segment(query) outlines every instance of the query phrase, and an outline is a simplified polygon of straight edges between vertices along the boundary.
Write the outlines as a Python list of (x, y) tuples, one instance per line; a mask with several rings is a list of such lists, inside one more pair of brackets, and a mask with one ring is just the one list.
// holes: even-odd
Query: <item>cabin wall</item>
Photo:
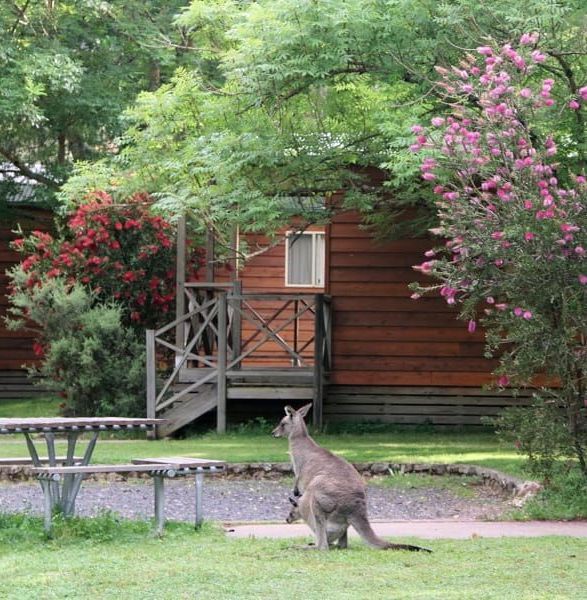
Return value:
[(52, 229), (52, 213), (48, 211), (35, 209), (23, 209), (21, 214), (11, 222), (6, 221), (0, 224), (0, 397), (12, 398), (44, 393), (41, 389), (33, 388), (30, 381), (27, 377), (24, 365), (31, 365), (37, 363), (37, 358), (34, 354), (33, 349), (34, 334), (29, 331), (9, 331), (6, 327), (4, 319), (7, 314), (8, 303), (8, 287), (9, 281), (6, 272), (21, 260), (21, 256), (10, 248), (10, 242), (19, 236), (13, 232), (19, 224), (25, 233), (36, 229), (47, 231)]
[(337, 215), (330, 227), (327, 240), (329, 261), (327, 292), (332, 296), (333, 324), (333, 359), (324, 411), (326, 421), (369, 421), (394, 423), (481, 424), (483, 416), (493, 416), (512, 401), (511, 396), (482, 391), (481, 386), (492, 381), (491, 373), (497, 362), (484, 358), (484, 333), (479, 329), (471, 335), (463, 322), (456, 319), (457, 311), (438, 296), (413, 300), (408, 285), (414, 281), (431, 281), (428, 277), (413, 270), (412, 266), (423, 262), (423, 253), (433, 245), (430, 239), (407, 239), (378, 243), (370, 232), (362, 228), (359, 214), (352, 212)]

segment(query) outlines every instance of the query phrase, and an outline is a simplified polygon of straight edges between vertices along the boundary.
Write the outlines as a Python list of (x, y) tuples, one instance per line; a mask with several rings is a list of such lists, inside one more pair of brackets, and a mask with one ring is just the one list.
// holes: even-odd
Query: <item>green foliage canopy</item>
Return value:
[(0, 4), (0, 70), (3, 74), (0, 95), (0, 202), (15, 197), (23, 176), (34, 183), (28, 188), (27, 199), (49, 200), (69, 174), (74, 161), (95, 159), (107, 152), (112, 141), (121, 131), (120, 113), (134, 101), (138, 91), (157, 88), (175, 69), (191, 42), (187, 28), (172, 27), (172, 20), (182, 3), (178, 0), (49, 0), (41, 2), (7, 0)]
[[(373, 219), (386, 224), (406, 206), (424, 209), (420, 216), (428, 216), (429, 196), (419, 183), (417, 160), (407, 151), (409, 125), (445, 110), (437, 88), (434, 65), (455, 62), (464, 49), (480, 46), (489, 35), (501, 42), (525, 31), (539, 31), (542, 45), (556, 60), (551, 67), (566, 74), (569, 89), (585, 80), (585, 9), (579, 0), (547, 0), (474, 2), (467, 0), (440, 3), (429, 0), (302, 0), (294, 3), (283, 0), (197, 2), (195, 0), (177, 22), (199, 32), (197, 65), (177, 71), (173, 80), (153, 93), (143, 93), (127, 115), (128, 124), (119, 155), (107, 164), (82, 166), (65, 190), (66, 202), (74, 202), (87, 187), (119, 188), (125, 194), (145, 187), (158, 195), (163, 210), (196, 214), (202, 226), (213, 227), (221, 237), (236, 223), (245, 228), (273, 231), (292, 210), (312, 221), (329, 218), (328, 211), (316, 207), (337, 190), (345, 191), (345, 205), (359, 208)], [(386, 185), (364, 175), (372, 166), (382, 170)]]

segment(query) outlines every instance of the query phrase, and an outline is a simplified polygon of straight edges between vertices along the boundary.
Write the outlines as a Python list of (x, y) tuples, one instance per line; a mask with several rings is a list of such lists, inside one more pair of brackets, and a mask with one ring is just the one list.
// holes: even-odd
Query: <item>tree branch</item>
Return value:
[(7, 160), (15, 166), (21, 174), (42, 184), (55, 190), (59, 189), (60, 183), (41, 174), (34, 171), (30, 168), (15, 155), (10, 151), (0, 146), (0, 155), (4, 156)]

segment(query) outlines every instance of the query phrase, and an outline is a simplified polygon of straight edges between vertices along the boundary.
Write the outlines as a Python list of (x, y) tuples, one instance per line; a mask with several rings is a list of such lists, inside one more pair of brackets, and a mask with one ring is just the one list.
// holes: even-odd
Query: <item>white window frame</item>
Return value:
[[(286, 232), (285, 241), (285, 287), (306, 288), (325, 288), (325, 282), (320, 283), (316, 283), (316, 237), (321, 236), (324, 240), (324, 262), (325, 260), (326, 249), (325, 238), (325, 231), (305, 231), (304, 232), (290, 231)], [(289, 237), (306, 236), (308, 235), (312, 236), (312, 245), (311, 254), (312, 258), (311, 265), (311, 279), (312, 283), (305, 284), (293, 283), (289, 283)], [(325, 279), (325, 263), (323, 266), (323, 276)]]

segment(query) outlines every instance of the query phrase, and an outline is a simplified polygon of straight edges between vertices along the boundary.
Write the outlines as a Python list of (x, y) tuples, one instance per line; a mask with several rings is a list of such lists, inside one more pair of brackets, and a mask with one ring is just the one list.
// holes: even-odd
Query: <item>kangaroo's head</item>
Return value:
[(306, 431), (304, 419), (312, 405), (311, 403), (304, 406), (297, 411), (290, 406), (285, 406), (285, 415), (277, 426), (272, 432), (273, 437), (288, 437), (295, 432), (302, 432)]
[(300, 519), (301, 519), (301, 515), (299, 511), (298, 503), (296, 499), (290, 496), (289, 500), (292, 506), (289, 514), (286, 518), (286, 523), (292, 523)]
[(290, 512), (286, 518), (286, 522), (289, 524), (293, 523), (296, 521), (301, 519), (301, 516), (297, 507), (292, 507), (290, 511)]

